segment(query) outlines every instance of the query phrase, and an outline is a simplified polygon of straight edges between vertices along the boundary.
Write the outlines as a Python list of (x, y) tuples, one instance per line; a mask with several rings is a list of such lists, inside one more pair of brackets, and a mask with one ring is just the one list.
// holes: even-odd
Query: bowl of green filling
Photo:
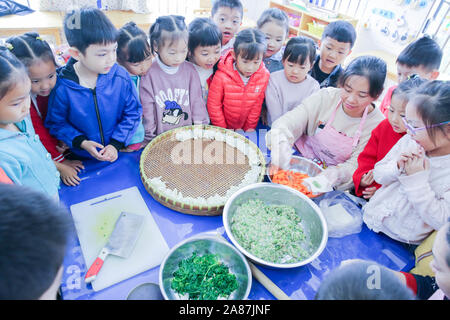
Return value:
[(171, 249), (160, 266), (159, 279), (160, 288), (163, 296), (166, 300), (242, 300), (247, 299), (251, 288), (252, 279), (251, 270), (245, 257), (232, 245), (216, 236), (206, 235), (192, 237), (181, 242)]
[(319, 207), (305, 195), (294, 189), (283, 185), (270, 183), (256, 183), (241, 189), (232, 195), (226, 203), (223, 212), (223, 223), (227, 234), (231, 241), (244, 255), (257, 264), (275, 268), (293, 268), (302, 266), (311, 262), (319, 256), (325, 248), (328, 238), (328, 233), (326, 221)]

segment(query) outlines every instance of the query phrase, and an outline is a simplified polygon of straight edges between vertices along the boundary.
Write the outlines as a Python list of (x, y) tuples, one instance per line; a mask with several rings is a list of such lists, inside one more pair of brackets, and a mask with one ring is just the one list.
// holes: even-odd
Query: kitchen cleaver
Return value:
[(102, 267), (106, 257), (110, 254), (118, 256), (126, 259), (132, 252), (136, 243), (143, 225), (144, 216), (132, 213), (122, 212), (116, 222), (113, 230), (106, 245), (101, 251), (96, 259), (87, 272), (85, 278), (85, 282), (88, 283), (94, 280)]

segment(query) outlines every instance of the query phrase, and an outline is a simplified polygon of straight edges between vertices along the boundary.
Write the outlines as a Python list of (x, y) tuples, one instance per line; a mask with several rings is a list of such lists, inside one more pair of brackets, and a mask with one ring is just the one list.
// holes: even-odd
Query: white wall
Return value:
[(265, 9), (269, 8), (269, 4), (270, 0), (241, 0), (242, 3), (244, 7), (247, 11), (243, 14), (245, 15), (250, 19), (255, 21), (256, 22), (262, 13)]

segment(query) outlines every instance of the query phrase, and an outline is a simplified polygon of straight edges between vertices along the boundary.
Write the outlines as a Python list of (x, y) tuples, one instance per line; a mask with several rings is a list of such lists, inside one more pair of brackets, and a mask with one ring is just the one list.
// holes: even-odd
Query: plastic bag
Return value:
[(327, 222), (329, 237), (338, 238), (348, 235), (358, 233), (361, 231), (363, 222), (361, 209), (345, 192), (339, 191), (335, 191), (325, 194), (320, 201), (319, 206)]

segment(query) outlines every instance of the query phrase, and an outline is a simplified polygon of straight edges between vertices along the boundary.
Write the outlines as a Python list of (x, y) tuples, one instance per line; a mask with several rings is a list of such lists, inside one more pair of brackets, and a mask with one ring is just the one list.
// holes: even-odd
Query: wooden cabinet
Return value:
[[(26, 32), (33, 31), (37, 32), (46, 40), (58, 46), (65, 42), (63, 27), (63, 20), (66, 12), (58, 12), (54, 11), (50, 12), (42, 11), (37, 11), (26, 15), (11, 15), (0, 17), (0, 38), (5, 38), (14, 35), (20, 35)], [(150, 14), (141, 14), (128, 11), (103, 11), (118, 29), (126, 23), (130, 21), (134, 21), (141, 28), (147, 33), (153, 21)]]
[(340, 14), (335, 15), (335, 17), (329, 17), (329, 15), (326, 11), (317, 9), (318, 10), (310, 10), (306, 11), (293, 5), (284, 5), (276, 1), (270, 1), (269, 7), (277, 8), (287, 13), (290, 18), (291, 23), (289, 32), (290, 36), (304, 35), (309, 37), (316, 41), (320, 41), (324, 27), (331, 22), (339, 20), (344, 20), (349, 22), (356, 28), (358, 20), (346, 15)]

